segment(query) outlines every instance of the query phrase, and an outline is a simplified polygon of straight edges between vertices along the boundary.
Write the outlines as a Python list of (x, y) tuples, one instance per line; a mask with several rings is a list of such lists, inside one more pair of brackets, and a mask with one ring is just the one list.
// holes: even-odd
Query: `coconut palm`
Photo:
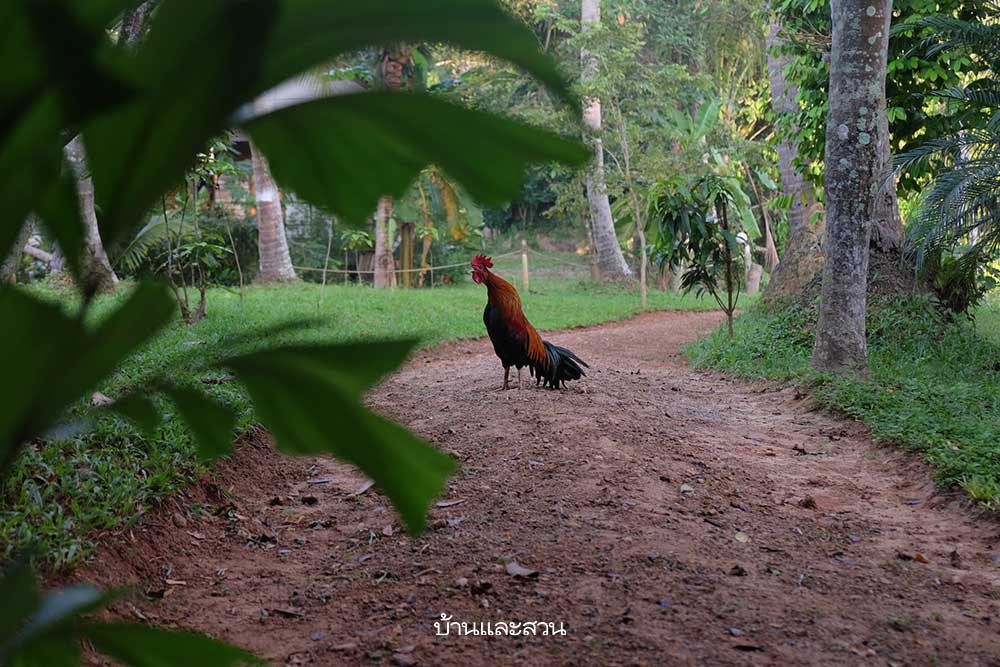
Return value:
[(1000, 248), (1000, 81), (996, 78), (1000, 65), (1000, 2), (986, 0), (981, 6), (978, 20), (967, 20), (951, 16), (936, 16), (923, 19), (916, 25), (929, 29), (931, 35), (922, 46), (931, 54), (946, 50), (967, 52), (981, 64), (977, 71), (986, 73), (964, 85), (936, 91), (933, 95), (956, 109), (959, 129), (952, 134), (928, 142), (896, 157), (896, 170), (901, 171), (928, 166), (934, 167), (937, 173), (922, 199), (921, 206), (914, 219), (913, 232), (920, 262), (931, 271), (942, 268), (944, 254), (965, 265), (964, 274), (975, 277), (976, 267), (995, 256)]

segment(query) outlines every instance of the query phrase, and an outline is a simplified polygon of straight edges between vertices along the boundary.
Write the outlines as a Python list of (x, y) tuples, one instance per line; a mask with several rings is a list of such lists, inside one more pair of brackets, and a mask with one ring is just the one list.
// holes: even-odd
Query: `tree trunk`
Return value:
[(400, 224), (401, 244), (400, 252), (401, 256), (401, 268), (400, 281), (404, 287), (409, 288), (413, 287), (414, 265), (414, 251), (415, 223), (409, 222)]
[(745, 279), (746, 285), (746, 293), (749, 295), (757, 294), (760, 290), (760, 285), (764, 271), (764, 267), (760, 264), (752, 262), (747, 270)]
[[(393, 202), (391, 196), (383, 196), (379, 202), (375, 220), (375, 242), (374, 287), (379, 288), (396, 287), (395, 263), (392, 245), (393, 239), (388, 238), (388, 222), (391, 215)], [(404, 84), (405, 65), (412, 59), (412, 49), (404, 45), (396, 45), (395, 48), (385, 49), (382, 54), (381, 69), (382, 87), (388, 90), (399, 90)]]
[(253, 169), (253, 182), (257, 212), (259, 256), (260, 260), (260, 280), (264, 282), (288, 282), (297, 278), (290, 256), (280, 201), (280, 192), (270, 172), (266, 158), (260, 152), (251, 140), (250, 145)]
[(118, 283), (118, 278), (112, 268), (101, 239), (95, 208), (94, 185), (88, 171), (84, 144), (82, 136), (78, 135), (63, 149), (75, 177), (81, 217), (84, 224), (84, 244), (81, 250), (81, 267), (85, 290), (104, 291), (112, 291)]
[(816, 342), (811, 363), (816, 369), (835, 373), (862, 375), (867, 372), (866, 315), (867, 276), (872, 227), (885, 206), (881, 189), (889, 138), (887, 133), (885, 83), (892, 0), (832, 0), (832, 42), (825, 161), (825, 182), (827, 221), (824, 242), (825, 261), (822, 277), (822, 291)]
[(871, 247), (873, 251), (885, 254), (898, 255), (902, 249), (904, 238), (904, 228), (899, 208), (892, 163), (891, 145), (887, 114), (881, 112), (877, 117), (878, 135), (886, 140), (880, 144), (880, 172), (878, 176), (878, 189), (876, 199), (876, 213), (872, 228)]
[[(789, 236), (786, 248), (779, 264), (775, 267), (765, 292), (765, 298), (775, 300), (794, 295), (798, 296), (822, 269), (823, 256), (820, 242), (823, 234), (822, 217), (813, 223), (812, 216), (820, 209), (814, 198), (812, 186), (795, 167), (794, 161), (798, 154), (798, 147), (794, 140), (783, 133), (777, 146), (779, 169), (783, 194), (791, 199), (791, 205), (787, 213)], [(781, 45), (780, 26), (773, 21), (766, 39), (768, 72), (772, 97), (772, 105), (775, 115), (789, 115), (798, 113), (797, 87), (786, 80), (784, 71), (789, 63), (788, 56), (776, 55), (772, 52)]]
[(387, 288), (394, 287), (396, 283), (392, 241), (389, 237), (388, 231), (392, 208), (392, 197), (385, 196), (380, 199), (376, 213), (375, 228), (374, 271), (374, 287), (379, 288)]
[[(586, 175), (586, 186), (590, 217), (590, 225), (597, 256), (597, 263), (601, 278), (607, 280), (625, 278), (632, 275), (626, 263), (616, 235), (605, 182), (603, 142), (601, 138), (602, 122), (600, 99), (591, 97), (584, 100), (584, 120), (589, 141), (595, 151), (595, 163)], [(581, 8), (581, 30), (586, 31), (590, 25), (600, 23), (600, 0), (583, 0)], [(584, 85), (597, 75), (597, 59), (582, 49), (583, 70), (582, 79)]]
[(18, 264), (21, 256), (32, 231), (32, 225), (26, 221), (22, 226), (14, 245), (8, 255), (0, 264), (0, 285), (9, 284), (15, 284)]

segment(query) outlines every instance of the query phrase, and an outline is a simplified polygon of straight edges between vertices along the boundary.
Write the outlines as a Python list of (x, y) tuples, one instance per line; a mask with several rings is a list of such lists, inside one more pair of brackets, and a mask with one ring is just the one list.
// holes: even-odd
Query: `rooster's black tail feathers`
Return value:
[(571, 351), (565, 348), (544, 341), (544, 345), (549, 361), (549, 368), (546, 370), (539, 367), (532, 367), (532, 372), (537, 378), (536, 384), (552, 389), (565, 388), (566, 380), (578, 380), (586, 375), (581, 366), (589, 368), (588, 364)]

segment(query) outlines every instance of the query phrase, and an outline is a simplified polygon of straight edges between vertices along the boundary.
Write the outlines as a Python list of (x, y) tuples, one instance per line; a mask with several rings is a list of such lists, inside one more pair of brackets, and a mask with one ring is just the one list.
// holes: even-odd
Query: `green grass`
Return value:
[[(74, 566), (91, 551), (100, 531), (120, 528), (161, 499), (189, 483), (200, 472), (191, 438), (167, 402), (159, 405), (167, 417), (155, 436), (142, 436), (129, 423), (114, 416), (101, 416), (85, 432), (29, 447), (0, 492), (0, 560), (33, 543), (51, 569)], [(458, 285), (436, 289), (382, 291), (347, 284), (323, 287), (313, 284), (248, 288), (242, 298), (238, 290), (216, 289), (210, 291), (208, 317), (191, 327), (174, 324), (98, 389), (112, 398), (138, 385), (146, 373), (169, 368), (174, 381), (198, 386), (237, 411), (241, 430), (254, 423), (251, 404), (235, 384), (202, 384), (205, 363), (232, 349), (234, 336), (290, 320), (315, 319), (310, 327), (285, 334), (283, 341), (310, 342), (415, 337), (424, 345), (485, 335), (481, 316), (486, 297), (485, 289), (466, 279)], [(614, 285), (602, 285), (564, 274), (568, 265), (534, 260), (530, 294), (522, 294), (528, 318), (540, 329), (556, 329), (597, 323), (631, 316), (640, 311), (637, 293)], [(711, 301), (651, 291), (649, 309), (711, 309)], [(124, 292), (101, 299), (94, 307), (96, 319), (110, 312), (125, 296)], [(46, 285), (32, 289), (49, 298), (70, 302), (68, 294)], [(520, 259), (497, 261), (497, 270), (511, 278)], [(564, 261), (578, 261), (573, 254), (556, 255)], [(73, 413), (83, 417), (87, 406), (80, 405)]]
[(977, 330), (982, 337), (995, 343), (1000, 345), (1000, 294), (988, 300), (977, 309), (976, 317), (975, 321)]
[(945, 487), (960, 487), (979, 503), (994, 510), (1000, 509), (1000, 317), (992, 305), (981, 307), (975, 325), (967, 321), (947, 322), (925, 299), (887, 303), (870, 310), (868, 325), (871, 376), (864, 382), (818, 375), (808, 367), (814, 338), (815, 310), (796, 306), (775, 314), (756, 309), (738, 318), (733, 342), (721, 331), (689, 347), (687, 352), (696, 365), (733, 371), (742, 376), (808, 383), (821, 405), (865, 421), (878, 441), (900, 445), (920, 453), (933, 469), (939, 483)]

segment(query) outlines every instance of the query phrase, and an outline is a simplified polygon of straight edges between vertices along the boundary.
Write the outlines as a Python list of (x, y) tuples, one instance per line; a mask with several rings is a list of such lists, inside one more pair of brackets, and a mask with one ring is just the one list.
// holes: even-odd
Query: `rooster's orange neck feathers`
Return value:
[(484, 283), (487, 287), (489, 304), (502, 312), (509, 325), (516, 330), (522, 331), (526, 339), (528, 357), (536, 364), (547, 372), (550, 365), (550, 361), (545, 349), (543, 340), (524, 315), (520, 298), (518, 293), (512, 284), (494, 274), (487, 269), (483, 269), (484, 277)]

